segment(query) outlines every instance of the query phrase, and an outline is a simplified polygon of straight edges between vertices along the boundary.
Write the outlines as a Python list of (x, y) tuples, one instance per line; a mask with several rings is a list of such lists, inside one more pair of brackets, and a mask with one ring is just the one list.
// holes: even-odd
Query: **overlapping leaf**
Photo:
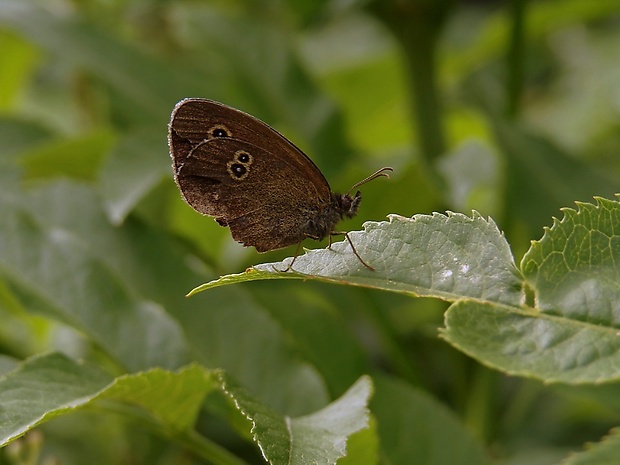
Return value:
[(458, 347), (487, 364), (507, 372), (552, 381), (571, 383), (594, 383), (620, 380), (619, 298), (620, 294), (620, 206), (618, 202), (597, 198), (597, 205), (580, 203), (578, 210), (564, 209), (564, 218), (545, 231), (544, 238), (534, 243), (522, 261), (523, 272), (535, 294), (536, 308), (518, 308), (466, 301), (455, 303), (447, 313), (444, 337)]

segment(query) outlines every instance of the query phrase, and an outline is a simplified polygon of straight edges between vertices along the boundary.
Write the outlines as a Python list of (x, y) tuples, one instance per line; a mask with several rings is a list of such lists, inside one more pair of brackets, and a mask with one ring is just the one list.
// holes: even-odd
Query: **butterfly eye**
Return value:
[(231, 137), (231, 132), (226, 126), (219, 124), (210, 128), (208, 132), (209, 134), (212, 138), (216, 138)]

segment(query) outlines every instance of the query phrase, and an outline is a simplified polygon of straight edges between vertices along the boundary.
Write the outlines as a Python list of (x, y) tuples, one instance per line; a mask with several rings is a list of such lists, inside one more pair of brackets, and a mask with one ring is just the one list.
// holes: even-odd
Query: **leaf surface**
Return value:
[(521, 279), (515, 266), (509, 246), (495, 224), (474, 212), (473, 218), (457, 213), (426, 215), (415, 215), (412, 219), (390, 214), (389, 222), (366, 222), (363, 231), (349, 233), (357, 251), (375, 270), (367, 270), (352, 252), (349, 244), (345, 241), (332, 245), (331, 249), (313, 250), (297, 257), (290, 272), (283, 272), (291, 263), (292, 257), (281, 262), (258, 265), (241, 274), (229, 275), (194, 289), (189, 295), (220, 285), (263, 279), (306, 278), (376, 288), (420, 296), (436, 297), (446, 300), (455, 300), (463, 297), (518, 305), (522, 302)]
[(618, 202), (597, 197), (597, 204), (577, 203), (579, 209), (563, 208), (564, 216), (561, 221), (555, 220), (552, 227), (546, 229), (542, 239), (533, 243), (530, 249), (523, 259), (521, 265), (525, 277), (536, 293), (536, 305), (543, 313), (558, 314), (581, 321), (620, 328), (620, 206)]

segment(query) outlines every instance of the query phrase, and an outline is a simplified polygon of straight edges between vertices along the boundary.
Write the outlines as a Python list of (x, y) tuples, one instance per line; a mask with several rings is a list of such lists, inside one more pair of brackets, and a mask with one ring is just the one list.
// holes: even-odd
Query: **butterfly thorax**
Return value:
[(357, 213), (361, 199), (361, 193), (358, 191), (353, 197), (348, 194), (343, 194), (332, 193), (331, 202), (319, 212), (315, 214), (308, 221), (303, 228), (303, 232), (304, 236), (310, 237), (321, 240), (328, 236), (333, 232), (336, 225), (341, 219), (350, 218), (354, 217)]

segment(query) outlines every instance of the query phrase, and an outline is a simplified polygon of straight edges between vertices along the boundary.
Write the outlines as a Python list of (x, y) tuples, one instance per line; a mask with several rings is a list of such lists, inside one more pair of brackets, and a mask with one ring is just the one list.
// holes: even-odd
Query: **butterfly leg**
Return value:
[(292, 260), (286, 268), (287, 269), (282, 270), (278, 269), (274, 266), (271, 267), (275, 270), (274, 271), (285, 273), (283, 272), (288, 272), (292, 267), (299, 254), (302, 241), (300, 241), (297, 246), (296, 249), (294, 256)]
[(328, 249), (331, 245), (331, 240), (332, 236), (337, 235), (344, 235), (344, 236), (349, 243), (351, 247), (353, 252), (358, 259), (367, 269), (371, 271), (375, 271), (375, 269), (364, 261), (358, 253), (351, 240), (347, 232), (340, 232), (332, 231), (329, 236), (329, 239), (330, 243), (328, 247)]
[[(331, 248), (332, 242), (332, 236), (339, 235), (343, 235), (349, 243), (355, 256), (356, 256), (362, 265), (371, 271), (375, 271), (375, 269), (364, 261), (358, 253), (349, 236), (347, 232), (334, 232), (329, 233), (329, 243), (328, 248), (332, 249)], [(294, 256), (292, 260), (289, 264), (284, 270), (280, 270), (273, 266), (272, 267), (275, 271), (280, 272), (287, 272), (291, 270), (293, 265), (299, 254), (302, 241), (300, 241), (297, 246)], [(306, 234), (304, 235), (308, 238), (311, 238), (317, 240), (321, 238)]]
[[(275, 271), (280, 272), (286, 272), (290, 271), (295, 261), (299, 255), (300, 250), (303, 240), (303, 238), (298, 244), (293, 258), (289, 265), (284, 270), (280, 270), (273, 266), (272, 267)], [(304, 239), (306, 238), (310, 238), (316, 240), (321, 240), (321, 238), (317, 236), (305, 233), (304, 235)], [(331, 236), (329, 237), (330, 243), (329, 247), (330, 245), (331, 247)]]

